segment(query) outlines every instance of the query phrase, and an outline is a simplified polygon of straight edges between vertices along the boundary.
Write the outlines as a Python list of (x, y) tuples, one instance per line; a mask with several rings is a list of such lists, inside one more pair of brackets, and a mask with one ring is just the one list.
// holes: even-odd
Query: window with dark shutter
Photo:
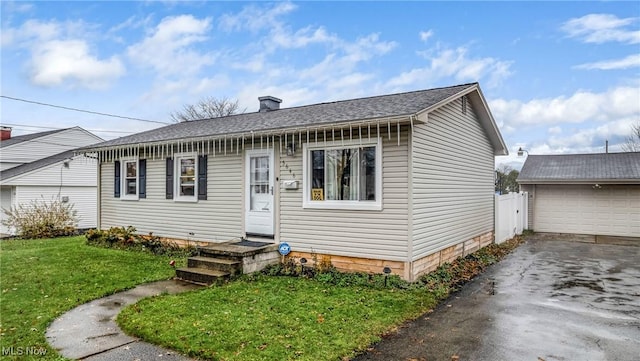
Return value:
[(114, 164), (114, 197), (116, 198), (120, 198), (121, 177), (121, 174), (120, 161), (115, 161)]
[(206, 200), (207, 198), (207, 155), (202, 155), (198, 157), (198, 200)]
[(146, 198), (146, 159), (140, 159), (138, 162), (138, 172), (139, 192), (138, 194), (139, 198)]
[(173, 192), (174, 188), (173, 179), (174, 164), (172, 158), (166, 158), (166, 199), (173, 199)]

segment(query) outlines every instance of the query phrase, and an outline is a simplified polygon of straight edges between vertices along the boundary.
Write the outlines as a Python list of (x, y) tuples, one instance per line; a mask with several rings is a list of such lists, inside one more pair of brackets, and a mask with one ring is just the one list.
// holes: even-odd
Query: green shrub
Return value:
[(10, 228), (14, 228), (18, 236), (25, 239), (44, 238), (53, 238), (75, 234), (78, 220), (77, 217), (77, 212), (73, 209), (73, 205), (69, 203), (64, 203), (59, 200), (53, 199), (49, 201), (41, 199), (17, 205), (8, 210), (3, 209), (6, 218), (2, 220), (2, 224)]
[(90, 230), (85, 234), (86, 244), (105, 248), (126, 249), (147, 252), (159, 255), (189, 256), (197, 254), (197, 249), (191, 246), (183, 247), (171, 242), (162, 242), (159, 236), (154, 236), (151, 232), (147, 235), (140, 235), (136, 233), (135, 227), (129, 226), (127, 227), (112, 227), (107, 230)]

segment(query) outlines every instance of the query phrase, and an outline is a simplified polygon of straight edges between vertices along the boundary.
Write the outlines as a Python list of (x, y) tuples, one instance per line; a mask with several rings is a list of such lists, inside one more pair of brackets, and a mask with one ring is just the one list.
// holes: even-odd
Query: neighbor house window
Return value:
[(305, 208), (318, 208), (378, 210), (382, 208), (382, 192), (381, 145), (379, 140), (372, 142), (364, 142), (356, 141), (328, 143), (316, 146), (312, 143), (305, 146), (304, 155), (304, 204)]
[(197, 179), (198, 175), (197, 156), (196, 154), (180, 154), (175, 156), (175, 164), (176, 168), (175, 173), (175, 200), (190, 201), (196, 201), (198, 193), (198, 183)]

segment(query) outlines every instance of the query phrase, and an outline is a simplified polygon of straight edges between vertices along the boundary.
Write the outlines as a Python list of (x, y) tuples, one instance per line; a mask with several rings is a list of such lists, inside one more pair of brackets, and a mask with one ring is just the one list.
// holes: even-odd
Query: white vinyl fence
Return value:
[(523, 230), (528, 227), (528, 192), (521, 192), (519, 193), (511, 193), (503, 195), (495, 195), (495, 243), (501, 243), (517, 235), (522, 234)]

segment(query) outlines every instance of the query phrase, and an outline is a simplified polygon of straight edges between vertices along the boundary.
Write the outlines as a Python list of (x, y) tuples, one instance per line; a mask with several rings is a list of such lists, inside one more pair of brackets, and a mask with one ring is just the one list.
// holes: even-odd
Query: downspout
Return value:
[(97, 211), (96, 213), (97, 219), (96, 227), (99, 231), (101, 228), (101, 214), (102, 210), (101, 205), (101, 180), (102, 182), (101, 175), (101, 157), (98, 155), (96, 162), (97, 164), (97, 195), (96, 193), (97, 202), (96, 207), (97, 205)]
[(410, 126), (408, 130), (407, 144), (408, 148), (408, 167), (407, 171), (408, 183), (408, 188), (407, 192), (408, 196), (408, 235), (407, 255), (408, 259), (407, 263), (409, 272), (405, 271), (405, 278), (412, 282), (414, 281), (413, 258), (413, 199), (413, 135), (414, 121), (415, 115), (410, 115)]

